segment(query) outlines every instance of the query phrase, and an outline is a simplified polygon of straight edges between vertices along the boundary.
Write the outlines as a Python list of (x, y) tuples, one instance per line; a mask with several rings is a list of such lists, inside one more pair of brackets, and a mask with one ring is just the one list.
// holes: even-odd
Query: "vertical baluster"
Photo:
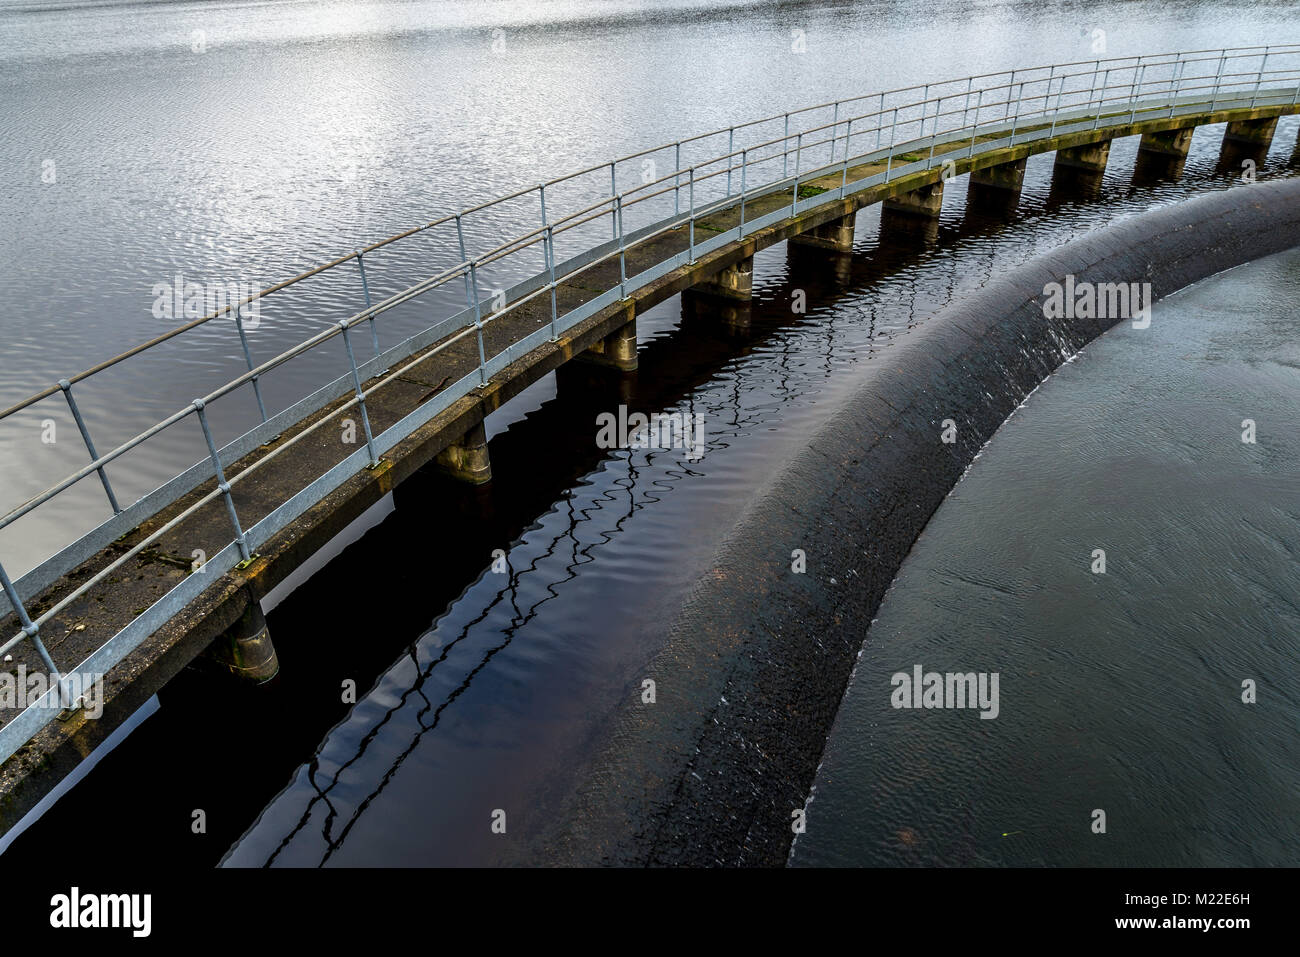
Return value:
[(470, 261), (469, 266), (470, 281), (467, 285), (467, 290), (472, 284), (473, 292), (470, 304), (473, 310), (479, 356), (480, 385), (487, 385), (485, 345), (482, 330), (483, 326), (481, 318), (481, 307), (478, 293), (477, 266), (476, 261)]
[(746, 190), (746, 174), (747, 150), (742, 150), (741, 159), (741, 190), (740, 195), (741, 199), (740, 208), (739, 237), (743, 238), (744, 234)]
[[(235, 322), (245, 357), (247, 367), (250, 372), (254, 369), (254, 364), (251, 356), (251, 352), (244, 327), (241, 307), (237, 306), (235, 312)], [(266, 422), (268, 418), (260, 386), (260, 375), (252, 375), (251, 382), (262, 422)]]
[[(367, 309), (371, 308), (372, 304), (363, 259), (362, 251), (357, 251), (356, 258), (358, 265)], [(376, 326), (375, 317), (372, 312), (368, 318), (372, 339), (373, 351), (376, 358), (380, 355), (380, 349)]]
[(799, 184), (801, 148), (802, 133), (798, 133), (796, 140), (796, 162), (792, 198), (791, 216), (797, 214), (797, 205)]
[(788, 150), (789, 128), (789, 113), (786, 113), (784, 117), (783, 156), (783, 179), (788, 177)]
[(849, 118), (846, 129), (846, 139), (845, 156), (843, 162), (841, 193), (841, 200), (846, 195), (847, 177), (847, 170), (849, 166), (850, 147), (852, 132), (852, 125), (853, 119)]
[(206, 415), (204, 401), (196, 398), (191, 405), (197, 410), (199, 419), (214, 467), (218, 490), (222, 493), (235, 534), (235, 542), (243, 561), (247, 562), (252, 559), (245, 535), (238, 517), (229, 482), (227, 481)]
[[(611, 191), (611, 201), (617, 194), (615, 161), (610, 163)], [(611, 223), (612, 237), (616, 239), (618, 234), (617, 213), (616, 209), (611, 208)]]
[(693, 265), (696, 261), (694, 249), (695, 229), (695, 204), (694, 181), (694, 166), (689, 171), (689, 194), (688, 192), (690, 210), (690, 214), (688, 238), (688, 262)]
[(675, 145), (674, 197), (674, 218), (680, 214), (679, 202), (680, 196), (680, 177), (681, 165), (680, 150), (681, 144), (679, 140)]
[(626, 283), (627, 277), (623, 227), (622, 197), (619, 193), (615, 198), (618, 246), (620, 271), (620, 300), (626, 300)]
[(554, 263), (555, 262), (553, 228), (547, 224), (545, 238), (548, 249), (548, 261), (551, 307), (551, 341), (555, 341), (558, 337), (558, 315), (557, 286)]
[(734, 148), (734, 126), (729, 131), (728, 151), (727, 162), (728, 167), (726, 184), (726, 196), (730, 198), (731, 194), (733, 159), (732, 155)]
[(7, 596), (15, 613), (18, 617), (21, 628), (37, 650), (39, 656), (53, 679), (60, 684), (60, 703), (63, 704), (62, 683), (62, 676), (59, 671), (39, 635), (39, 625), (33, 622), (4, 568), (0, 564), (0, 585)]
[[(72, 393), (70, 380), (66, 379), (59, 380), (58, 384), (63, 392), (71, 412), (78, 427), (92, 462), (99, 458), (95, 446)], [(103, 466), (96, 469), (107, 497), (109, 503), (115, 515), (122, 511)]]
[(370, 464), (372, 468), (379, 464), (379, 458), (376, 451), (358, 367), (350, 340), (349, 333), (349, 325), (347, 320), (339, 321), (354, 383), (355, 396), (358, 401), (362, 419), (367, 448), (370, 458)]

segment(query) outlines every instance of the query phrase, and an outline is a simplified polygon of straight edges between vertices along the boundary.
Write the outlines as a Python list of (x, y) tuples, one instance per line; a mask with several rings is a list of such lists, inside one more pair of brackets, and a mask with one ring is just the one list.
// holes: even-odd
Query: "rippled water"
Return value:
[[(1300, 293), (1300, 252), (1289, 252), (1216, 276), (1157, 305), (1147, 331), (1121, 323), (1043, 385), (1000, 430), (930, 522), (888, 593), (868, 634), (819, 771), (805, 834), (797, 839), (793, 862), (804, 865), (910, 865), (1296, 866), (1300, 847), (1300, 700), (1294, 680), (1300, 645), (1300, 435), (1300, 339), (1295, 304)], [(895, 710), (890, 703), (892, 675), (918, 665), (937, 672), (999, 672), (1000, 714), (989, 721), (968, 710)], [(1105, 550), (1105, 574), (1093, 574), (1093, 549)], [(1106, 834), (1090, 830), (1097, 808), (1106, 813)], [(1242, 703), (1247, 679), (1257, 685), (1257, 704)], [(1255, 423), (1256, 444), (1241, 441), (1246, 418)]]
[[(960, 294), (1037, 253), (1111, 221), (1231, 181), (1213, 171), (1220, 129), (1199, 131), (1181, 183), (1131, 184), (1135, 142), (1118, 142), (1096, 206), (1050, 195), (1051, 156), (1030, 160), (1021, 206), (1007, 226), (964, 216), (964, 179), (950, 185), (937, 247), (911, 250), (878, 243), (878, 213), (863, 212), (850, 276), (787, 260), (784, 246), (757, 257), (755, 322), (747, 338), (682, 321), (676, 299), (640, 318), (641, 366), (625, 398), (634, 409), (702, 411), (710, 445), (699, 463), (668, 452), (603, 452), (595, 448), (594, 415), (620, 399), (593, 389), (560, 396), (548, 378), (489, 419), (496, 481), (486, 494), (415, 484), (385, 521), (268, 616), (283, 666), (277, 687), (244, 697), (188, 673), (162, 696), (163, 708), (8, 853), (22, 855), (100, 819), (138, 854), (188, 863), (283, 864), (480, 863), (531, 859), (534, 826), (573, 783), (565, 774), (656, 648), (679, 603), (746, 502), (855, 386), (855, 360)], [(644, 4), (476, 4), (304, 5), (132, 6), (132, 29), (90, 7), (55, 48), (32, 41), (43, 14), (4, 15), (5, 37), (26, 31), (25, 51), (0, 61), (1, 78), (27, 107), (0, 122), (34, 124), (71, 151), (74, 175), (34, 205), (36, 184), (0, 186), (22, 200), (20, 242), (6, 230), (0, 291), (22, 281), (60, 302), (41, 318), (80, 363), (156, 330), (142, 294), (181, 267), (197, 276), (241, 265), (269, 279), (451, 208), (463, 190), (478, 198), (645, 144), (800, 103), (942, 75), (1090, 55), (1088, 27), (1106, 24), (1110, 54), (1264, 41), (1286, 20), (1285, 6), (1123, 4), (1105, 8), (990, 4)], [(115, 408), (146, 418), (238, 369), (237, 343), (213, 338), (183, 356), (183, 376), (164, 364), (111, 396)], [(5, 311), (0, 330), (24, 360), (0, 371), (16, 396), (63, 370), (36, 327)], [(1280, 176), (1292, 158), (1297, 122), (1282, 121), (1264, 173)], [(358, 126), (385, 132), (382, 161), (357, 163), (349, 146)], [(482, 11), (505, 24), (508, 61), (493, 60)], [(512, 839), (490, 841), (485, 808), (509, 807)], [(186, 45), (198, 16), (216, 19), (202, 57)], [(105, 279), (93, 287), (66, 281), (59, 260)], [(806, 29), (813, 57), (788, 55), (790, 29)], [(190, 835), (190, 810), (208, 808), (209, 834)], [(164, 456), (132, 473), (141, 484), (171, 466)], [(491, 573), (492, 548), (508, 549), (507, 574)], [(103, 241), (90, 243), (73, 226), (99, 222)], [(794, 289), (808, 291), (808, 315), (790, 312)], [(358, 684), (356, 707), (339, 700), (343, 680)], [(150, 42), (156, 55), (143, 63), (127, 47)], [(40, 150), (19, 157), (35, 171)], [(86, 70), (102, 81), (86, 95)]]

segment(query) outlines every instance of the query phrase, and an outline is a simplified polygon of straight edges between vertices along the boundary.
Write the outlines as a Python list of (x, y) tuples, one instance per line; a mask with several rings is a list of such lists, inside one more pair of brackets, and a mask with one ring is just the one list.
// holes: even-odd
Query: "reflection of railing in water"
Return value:
[[(299, 820), (266, 860), (268, 867), (310, 822), (316, 805), (323, 801), (329, 810), (322, 824), (322, 838), (326, 848), (320, 863), (322, 867), (345, 840), (351, 828), (384, 789), (427, 732), (435, 730), (445, 709), (461, 695), (496, 655), (510, 645), (517, 633), (537, 616), (542, 606), (560, 596), (559, 587), (576, 578), (578, 568), (595, 560), (589, 552), (603, 544), (609, 544), (633, 514), (660, 500), (646, 490), (643, 502), (634, 500), (639, 472), (630, 455), (621, 460), (628, 462), (627, 484), (620, 478), (582, 509), (575, 509), (572, 498), (568, 499), (570, 517), (565, 529), (522, 569), (514, 569), (506, 555), (508, 582), (485, 606), (481, 613), (465, 624), (454, 639), (436, 646), (442, 652), (417, 674), (416, 682), (401, 694), (399, 700), (361, 739), (357, 753), (337, 767), (329, 784), (322, 788), (316, 780), (317, 759), (314, 755), (307, 769), (307, 778), (316, 793), (308, 802)], [(328, 794), (340, 782), (345, 771), (362, 759), (370, 744), (390, 720), (406, 706), (412, 695), (418, 695), (425, 705), (415, 716), (419, 727), (408, 746), (398, 754), (373, 790), (358, 805), (340, 833), (331, 835), (336, 813)], [(510, 625), (502, 630), (504, 640), (491, 648), (436, 708), (423, 693), (423, 686), (437, 666), (446, 661), (449, 651), (470, 636), (474, 628), (487, 620), (495, 608), (508, 600), (514, 612)], [(564, 567), (568, 575), (545, 586), (547, 594), (524, 611), (518, 604), (519, 585), (525, 575), (539, 570), (540, 563), (556, 555), (565, 539), (573, 543), (572, 560)], [(609, 530), (601, 531), (601, 540), (581, 545), (575, 530), (604, 511), (602, 503), (618, 504), (622, 499), (615, 488), (629, 493), (625, 510)], [(674, 487), (667, 479), (679, 480), (695, 473), (688, 462), (678, 461), (650, 483), (656, 491), (671, 491)], [(432, 631), (407, 649), (407, 655), (418, 668), (418, 649)], [(753, 427), (762, 420), (749, 417), (737, 420), (737, 426)], [(646, 466), (652, 466), (663, 450), (651, 450), (646, 457)], [(728, 437), (725, 433), (709, 443), (711, 448)], [(423, 716), (433, 710), (433, 721), (426, 723)]]
[[(255, 548), (414, 430), (529, 351), (697, 256), (722, 248), (765, 226), (893, 179), (934, 168), (939, 157), (965, 156), (1071, 132), (1217, 109), (1295, 106), (1300, 100), (1300, 45), (1286, 45), (1091, 61), (976, 76), (860, 96), (747, 123), (647, 150), (470, 208), (347, 255), (186, 325), (43, 390), (0, 412), (0, 421), (61, 394), (79, 429), (91, 462), (0, 518), (1, 530), (95, 473), (114, 516), (13, 583), (0, 567), (1, 612), (14, 611), (20, 629), (0, 647), (1, 653), (28, 639), (52, 675), (61, 673), (40, 638), (40, 627), (198, 510), (221, 498), (229, 514), (234, 539), (207, 564), (217, 574), (249, 560)], [(234, 318), (248, 371), (106, 454), (99, 456), (71, 387), (223, 314)], [(349, 318), (259, 365), (253, 363), (241, 310), (355, 259), (364, 306)], [(359, 412), (366, 445), (246, 530), (241, 524), (230, 488), (298, 442), (354, 408)], [(116, 500), (106, 466), (193, 414), (198, 419), (210, 456), (125, 508)], [(365, 397), (472, 334), (477, 344), (478, 366), (380, 436), (372, 435)], [(363, 257), (421, 232), (455, 227), (457, 263), (379, 302), (373, 300)], [(341, 335), (350, 371), (274, 415), (268, 415), (259, 387), (260, 377)], [(215, 478), (217, 484), (192, 505), (32, 618), (24, 604), (76, 566), (186, 493)], [(377, 317), (457, 281), (465, 287), (466, 307), (384, 352), (380, 350)], [(105, 672), (197, 595), (201, 583), (187, 579), (78, 665), (79, 673)], [(495, 216), (524, 197), (536, 198), (541, 224), (473, 258), (466, 247), (465, 219), (478, 214)], [(256, 397), (262, 423), (220, 449), (207, 419), (207, 406), (247, 385)], [(483, 328), (549, 296), (551, 323), (488, 356)], [(574, 276), (617, 263), (618, 279), (601, 293), (561, 315), (556, 289)], [(628, 251), (640, 243), (684, 228), (690, 234), (687, 248), (634, 275), (627, 274)], [(548, 219), (547, 188), (554, 213), (556, 192), (609, 172), (609, 195)], [(298, 421), (349, 395), (347, 401), (228, 480), (224, 469)], [(25, 712), (0, 731), (0, 759), (8, 756), (47, 721)], [(697, 220), (735, 207), (739, 200), (740, 224), (696, 242)], [(726, 134), (726, 152), (685, 167), (681, 147), (701, 145)], [(506, 284), (503, 308), (486, 310), (479, 280), (484, 269)], [(348, 331), (362, 322), (369, 324), (374, 357), (359, 363)], [(746, 202), (787, 192), (790, 204), (746, 221)], [(804, 197), (801, 183), (842, 173), (840, 188)], [(639, 185), (619, 190), (620, 163), (626, 178), (636, 160), (651, 162)], [(673, 173), (656, 178), (654, 155), (672, 149)], [(885, 170), (849, 182), (849, 169), (879, 161)], [(556, 239), (567, 234), (581, 250), (560, 262)], [(609, 215), (609, 238), (594, 240)], [(756, 140), (737, 149), (736, 132)], [(762, 140), (779, 120), (782, 133)]]

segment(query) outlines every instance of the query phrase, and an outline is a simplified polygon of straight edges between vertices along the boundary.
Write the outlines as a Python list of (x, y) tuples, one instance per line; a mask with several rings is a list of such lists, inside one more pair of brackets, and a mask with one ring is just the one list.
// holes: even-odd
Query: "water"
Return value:
[[(532, 860), (534, 826), (573, 782), (567, 772), (638, 677), (682, 599), (747, 501), (854, 388), (856, 360), (958, 296), (1044, 249), (1155, 205), (1232, 183), (1214, 172), (1218, 128), (1199, 132), (1182, 183), (1130, 184), (1135, 142), (1117, 142), (1097, 205), (1062, 203), (1048, 192), (1052, 157), (1031, 159), (1020, 209), (1006, 226), (963, 217), (964, 179), (950, 185), (937, 247), (908, 251), (878, 244), (878, 213), (862, 214), (851, 276), (789, 262), (782, 246), (757, 257), (755, 322), (748, 340), (682, 322), (676, 299), (640, 318), (641, 366), (628, 402), (636, 409), (702, 411), (710, 444), (701, 463), (667, 452), (607, 453), (594, 448), (594, 415), (616, 400), (599, 392), (559, 397), (548, 378), (489, 419), (496, 482), (486, 497), (419, 485), (382, 524), (268, 616), (284, 668), (276, 688), (242, 696), (196, 672), (173, 683), (156, 714), (7, 854), (20, 858), (102, 821), (107, 850), (179, 864), (233, 864), (486, 863)], [(1144, 4), (1092, 7), (972, 5), (720, 4), (478, 4), (304, 5), (168, 6), (65, 10), (60, 40), (36, 40), (55, 13), (5, 15), (3, 81), (24, 108), (0, 120), (28, 131), (0, 143), (30, 168), (55, 128), (75, 171), (33, 207), (36, 184), (8, 185), (23, 228), (5, 232), (0, 284), (57, 293), (59, 304), (36, 322), (5, 312), (4, 340), (23, 361), (5, 364), (0, 383), (21, 395), (63, 369), (54, 341), (81, 365), (157, 328), (140, 296), (175, 272), (279, 276), (458, 205), (646, 144), (807, 102), (944, 75), (1092, 55), (1085, 25), (1106, 24), (1110, 54), (1264, 41), (1285, 22), (1285, 7)], [(206, 345), (184, 353), (183, 374), (160, 362), (147, 390), (131, 382), (109, 397), (118, 412), (149, 418), (239, 368), (238, 345), (207, 332)], [(382, 161), (357, 163), (347, 149), (356, 128), (387, 130)], [(1298, 123), (1282, 121), (1264, 174), (1284, 174)], [(489, 841), (487, 811), (509, 808), (511, 841)], [(486, 17), (500, 17), (510, 60), (493, 59)], [(18, 494), (16, 458), (0, 457), (5, 494)], [(163, 456), (130, 473), (139, 484), (171, 467)], [(790, 29), (805, 29), (811, 55), (788, 55)], [(207, 22), (208, 53), (189, 52), (190, 31)], [(508, 550), (508, 573), (492, 574), (492, 548)], [(808, 291), (808, 315), (790, 313), (794, 289)], [(193, 835), (190, 813), (205, 808), (209, 832)], [(110, 243), (76, 234), (98, 221)], [(357, 705), (342, 702), (343, 681), (357, 683)], [(698, 71), (703, 87), (682, 81), (683, 63)], [(64, 278), (81, 273), (104, 277), (91, 287)], [(41, 542), (39, 528), (6, 549)]]
[[(1300, 411), (1300, 348), (1293, 309), (1300, 289), (1300, 251), (1234, 269), (1158, 304), (1148, 331), (1120, 324), (1046, 382), (998, 432), (926, 528), (878, 611), (834, 726), (793, 862), (802, 865), (1295, 866), (1300, 860), (1300, 749), (1295, 734), (1300, 714), (1293, 678), (1300, 637), (1300, 439), (1293, 426)], [(972, 711), (897, 711), (890, 706), (891, 675), (919, 663), (936, 672), (1000, 672), (1000, 714), (983, 721)], [(1106, 812), (1106, 834), (1090, 831), (1096, 808)], [(1258, 687), (1258, 703), (1242, 703), (1246, 679)], [(1246, 418), (1256, 423), (1256, 444), (1241, 441)], [(1091, 572), (1096, 548), (1105, 550), (1105, 574)]]

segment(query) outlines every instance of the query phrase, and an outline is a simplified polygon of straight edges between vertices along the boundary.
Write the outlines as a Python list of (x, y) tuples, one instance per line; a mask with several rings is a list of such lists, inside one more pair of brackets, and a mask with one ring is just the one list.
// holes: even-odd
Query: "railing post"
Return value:
[(675, 145), (675, 161), (674, 184), (674, 216), (676, 217), (680, 212), (679, 206), (680, 192), (680, 150), (681, 144), (679, 140)]
[(799, 182), (799, 178), (801, 166), (800, 162), (802, 133), (798, 133), (796, 140), (796, 163), (792, 194), (792, 199), (791, 216), (797, 215), (797, 206)]
[(743, 238), (744, 233), (745, 211), (746, 174), (747, 154), (747, 149), (742, 149), (741, 160), (742, 158), (741, 178), (739, 234), (739, 238)]
[(1014, 146), (1015, 142), (1015, 137), (1018, 126), (1018, 121), (1020, 117), (1020, 109), (1023, 96), (1024, 81), (1022, 80), (1017, 92), (1016, 111), (1013, 118), (1013, 122), (1010, 137), (1010, 145)]
[[(247, 367), (250, 372), (254, 369), (254, 365), (245, 330), (243, 324), (241, 308), (237, 306), (235, 312), (235, 323), (246, 360)], [(253, 374), (251, 381), (262, 422), (265, 423), (268, 419), (260, 387), (259, 376)]]
[(1252, 94), (1251, 103), (1251, 109), (1255, 107), (1267, 63), (1270, 46), (1265, 46), (1260, 68), (1257, 76), (1257, 80)]
[[(541, 224), (544, 230), (548, 230), (547, 213), (545, 199), (545, 184), (539, 184), (539, 192)], [(544, 269), (550, 269), (552, 264), (551, 259), (552, 252), (548, 243), (543, 241)]]
[(982, 87), (977, 93), (977, 105), (975, 113), (975, 120), (971, 127), (971, 144), (968, 153), (968, 158), (973, 156), (976, 140), (978, 134), (979, 118), (982, 107), (982, 97), (984, 90)]
[(1053, 112), (1052, 121), (1049, 131), (1049, 138), (1053, 137), (1055, 132), (1055, 127), (1058, 121), (1061, 108), (1061, 99), (1062, 101), (1066, 77), (1063, 75), (1060, 79), (1060, 84), (1058, 89), (1056, 106)]
[(60, 704), (66, 707), (70, 702), (64, 702), (62, 676), (59, 671), (39, 635), (39, 626), (33, 622), (4, 568), (0, 563), (0, 584), (19, 620), (21, 628), (35, 647), (42, 661), (60, 688)]
[(880, 95), (880, 100), (877, 115), (877, 138), (876, 149), (880, 149), (883, 132), (884, 95), (883, 91)]
[(622, 210), (622, 197), (619, 193), (615, 198), (616, 207), (617, 231), (620, 271), (620, 300), (626, 300), (626, 283), (627, 279)]
[(830, 154), (829, 165), (834, 163), (837, 140), (838, 116), (840, 103), (836, 100), (834, 107), (832, 129), (832, 137), (830, 147)]
[(1217, 96), (1221, 85), (1223, 69), (1226, 61), (1226, 50), (1222, 51), (1216, 71), (1215, 80), (1210, 108), (1210, 112), (1213, 113), (1217, 102)]
[(474, 324), (476, 329), (477, 343), (480, 360), (479, 370), (480, 374), (480, 386), (487, 384), (485, 347), (482, 329), (483, 325), (481, 317), (481, 306), (478, 295), (477, 274), (477, 265), (475, 261), (470, 261), (469, 266), (471, 281), (474, 291), (472, 306), (474, 314)]
[(845, 197), (846, 193), (847, 179), (847, 172), (850, 156), (851, 131), (853, 119), (849, 118), (846, 129), (846, 141), (845, 156), (843, 162), (841, 193), (841, 200)]
[(195, 399), (192, 404), (197, 411), (199, 419), (214, 467), (218, 490), (222, 493), (235, 534), (235, 541), (244, 563), (252, 559), (242, 527), (239, 520), (231, 492), (231, 487), (225, 476), (209, 424), (206, 417), (205, 404), (202, 399)]
[(728, 165), (727, 176), (726, 197), (731, 197), (732, 174), (733, 160), (732, 154), (734, 150), (734, 127), (729, 129), (728, 153), (727, 160)]
[[(617, 195), (616, 176), (615, 162), (613, 161), (609, 164), (611, 181), (611, 192), (610, 196), (611, 200)], [(612, 238), (617, 238), (618, 234), (617, 211), (612, 206), (611, 211), (611, 232)]]
[(1138, 62), (1139, 71), (1135, 75), (1135, 80), (1131, 88), (1130, 96), (1132, 103), (1130, 118), (1130, 124), (1134, 121), (1136, 113), (1136, 107), (1141, 95), (1144, 75), (1146, 67), (1142, 62), (1143, 57), (1139, 57)]
[[(77, 404), (72, 394), (70, 380), (66, 379), (59, 380), (58, 384), (63, 392), (82, 437), (92, 462), (98, 460), (98, 455), (87, 426), (84, 421)], [(121, 509), (103, 466), (97, 466), (97, 471), (108, 500), (114, 514), (120, 513)]]
[(558, 331), (557, 327), (558, 317), (557, 287), (554, 264), (553, 227), (546, 225), (545, 241), (548, 248), (548, 265), (550, 285), (551, 310), (552, 314), (551, 321), (551, 341), (555, 341), (558, 337)]
[(788, 177), (788, 150), (789, 128), (789, 113), (786, 113), (784, 117), (783, 152), (783, 171), (782, 178)]
[[(371, 308), (372, 304), (363, 259), (363, 252), (359, 250), (356, 253), (356, 258), (359, 268), (367, 309)], [(380, 350), (375, 319), (372, 312), (368, 318), (372, 339), (373, 352), (376, 358), (380, 355)]]
[(379, 459), (375, 447), (358, 368), (349, 335), (349, 325), (347, 320), (340, 320), (339, 325), (342, 330), (345, 347), (348, 357), (354, 384), (355, 393), (360, 409), (368, 452), (371, 460), (370, 464), (372, 468), (379, 464)]
[(887, 161), (887, 166), (885, 183), (889, 182), (892, 169), (892, 158), (896, 144), (898, 109), (897, 106), (894, 110), (893, 120), (891, 126), (891, 141)]
[(938, 119), (943, 97), (941, 96), (936, 99), (936, 113), (930, 136), (931, 142), (927, 167), (932, 164), (937, 137), (938, 123)]
[(1103, 84), (1100, 97), (1098, 98), (1093, 130), (1098, 129), (1108, 83), (1110, 68), (1107, 68), (1103, 80)]
[(690, 210), (690, 214), (688, 234), (688, 262), (693, 265), (696, 261), (694, 251), (695, 225), (694, 168), (692, 166), (689, 171), (689, 181), (688, 194)]
[[(468, 263), (468, 259), (462, 224), (462, 215), (457, 213), (455, 219), (460, 256), (462, 264)], [(470, 282), (470, 271), (466, 270), (462, 275), (465, 287), (467, 306), (472, 307), (477, 297), (477, 288), (471, 295)]]

